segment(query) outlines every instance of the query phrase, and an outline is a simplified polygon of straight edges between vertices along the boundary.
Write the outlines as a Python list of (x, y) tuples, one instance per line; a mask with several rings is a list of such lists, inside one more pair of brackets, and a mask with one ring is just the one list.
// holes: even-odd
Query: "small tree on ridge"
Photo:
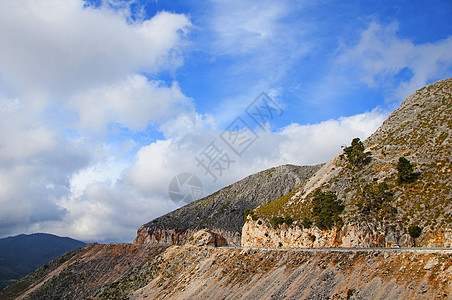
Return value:
[(350, 164), (355, 167), (359, 167), (365, 164), (370, 153), (368, 152), (364, 152), (365, 148), (363, 143), (361, 142), (359, 138), (354, 138), (352, 141), (351, 146), (344, 148), (344, 153), (345, 153)]

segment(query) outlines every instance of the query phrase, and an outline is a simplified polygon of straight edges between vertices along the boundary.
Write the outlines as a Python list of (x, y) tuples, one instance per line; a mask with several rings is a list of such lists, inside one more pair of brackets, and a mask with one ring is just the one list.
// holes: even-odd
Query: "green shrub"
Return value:
[(284, 218), (282, 217), (272, 217), (270, 221), (271, 226), (275, 229), (277, 229), (280, 225), (284, 223)]
[(415, 181), (417, 178), (417, 174), (413, 172), (414, 167), (413, 166), (409, 160), (403, 157), (400, 157), (397, 166), (398, 176), (398, 180), (397, 178), (398, 183), (409, 183)]
[(285, 223), (289, 226), (292, 225), (293, 221), (293, 219), (289, 216), (283, 217), (279, 216), (277, 217), (273, 217), (270, 221), (271, 224), (274, 229), (276, 229), (281, 225), (284, 223)]
[(253, 215), (254, 213), (255, 212), (251, 209), (245, 209), (244, 212), (244, 222), (248, 221), (247, 220), (247, 216), (249, 215)]
[(310, 233), (309, 232), (308, 237), (312, 243), (314, 243), (316, 239), (316, 236)]
[(422, 228), (417, 225), (410, 225), (408, 231), (410, 235), (413, 239), (413, 246), (415, 246), (415, 239), (419, 237), (421, 237), (420, 236), (422, 232)]
[(345, 207), (337, 199), (336, 194), (330, 191), (324, 193), (321, 189), (317, 189), (314, 193), (314, 196), (312, 202), (312, 213), (315, 219), (315, 223), (318, 228), (326, 230), (327, 229), (331, 229), (334, 225), (338, 225), (342, 223), (342, 220), (339, 215), (343, 211)]
[(284, 221), (288, 226), (292, 225), (293, 221), (293, 220), (290, 216), (286, 216), (285, 220)]

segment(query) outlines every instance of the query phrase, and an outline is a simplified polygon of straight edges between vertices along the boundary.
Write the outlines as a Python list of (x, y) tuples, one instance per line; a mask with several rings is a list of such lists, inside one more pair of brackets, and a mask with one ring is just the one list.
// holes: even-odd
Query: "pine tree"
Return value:
[(349, 162), (352, 166), (359, 167), (365, 164), (370, 153), (368, 152), (364, 152), (365, 148), (363, 143), (361, 142), (359, 138), (354, 138), (352, 141), (351, 146), (345, 148), (344, 151), (346, 155)]

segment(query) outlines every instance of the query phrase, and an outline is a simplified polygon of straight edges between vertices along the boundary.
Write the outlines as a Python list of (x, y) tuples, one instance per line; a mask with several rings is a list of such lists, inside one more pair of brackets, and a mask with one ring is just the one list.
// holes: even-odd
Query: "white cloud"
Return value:
[[(28, 227), (34, 224), (51, 220), (60, 220), (66, 215), (67, 211), (56, 203), (56, 200), (68, 193), (69, 181), (71, 174), (85, 167), (89, 160), (89, 154), (85, 148), (75, 141), (64, 138), (49, 130), (38, 120), (29, 113), (20, 110), (2, 117), (0, 121), (0, 165), (0, 177), (2, 184), (0, 188), (0, 203), (2, 207), (0, 211), (0, 234), (11, 232), (20, 232), (27, 231)], [(25, 118), (27, 123), (19, 122)]]
[[(77, 197), (72, 196), (63, 199), (58, 203), (69, 212), (66, 216), (58, 225), (60, 232), (79, 239), (95, 241), (117, 241), (122, 242), (126, 241), (131, 242), (139, 226), (148, 221), (149, 216), (158, 216), (177, 207), (173, 203), (156, 196), (144, 198), (128, 187), (119, 183), (114, 186), (107, 183), (95, 183), (90, 185), (84, 190), (83, 194)], [(44, 224), (54, 230), (56, 223)]]
[[(341, 73), (346, 74), (354, 80), (359, 80), (372, 87), (391, 88), (394, 94), (389, 96), (395, 97), (399, 101), (405, 98), (418, 89), (430, 82), (450, 76), (452, 65), (452, 36), (432, 43), (417, 44), (409, 39), (403, 39), (398, 36), (398, 23), (392, 23), (385, 26), (373, 21), (366, 30), (362, 33), (358, 42), (351, 46), (344, 46), (338, 60), (338, 69), (341, 69)], [(412, 74), (411, 78), (400, 83), (395, 80), (396, 75), (404, 69), (409, 70)]]
[(148, 81), (143, 75), (131, 75), (126, 80), (104, 86), (98, 87), (76, 94), (69, 99), (70, 107), (79, 112), (79, 128), (99, 131), (112, 122), (117, 122), (132, 130), (144, 130), (150, 122), (158, 124), (163, 123), (167, 120), (187, 111), (193, 111), (191, 102), (188, 98), (184, 96), (176, 81), (170, 87), (159, 81)]
[(118, 13), (106, 8), (95, 9), (85, 6), (82, 0), (69, 0), (65, 1), (51, 0), (36, 1), (26, 0), (2, 1), (0, 5), (0, 37), (2, 44), (0, 51), (0, 67), (2, 78), (24, 93), (29, 93), (36, 90), (61, 96), (76, 89), (82, 89), (117, 80), (132, 72), (154, 72), (180, 65), (181, 61), (180, 50), (183, 45), (181, 38), (183, 37), (190, 25), (189, 19), (184, 15), (161, 12), (149, 20), (138, 23), (130, 24)]
[(340, 147), (345, 144), (349, 145), (353, 138), (358, 137), (363, 140), (372, 134), (383, 122), (388, 114), (377, 110), (348, 117), (343, 117), (336, 120), (328, 120), (317, 124), (307, 125), (292, 124), (286, 127), (280, 134), (285, 138), (280, 147), (281, 156), (285, 159), (291, 161), (296, 164), (309, 165), (319, 163), (326, 162), (340, 152)]
[[(136, 231), (136, 220), (143, 220), (137, 215), (152, 206), (154, 214), (162, 213), (173, 207), (171, 203), (162, 201), (161, 210), (151, 205), (161, 200), (141, 197), (117, 180), (130, 161), (126, 163), (115, 155), (117, 151), (106, 146), (110, 141), (108, 136), (97, 134), (113, 123), (133, 132), (145, 129), (150, 124), (160, 125), (182, 113), (192, 114), (192, 102), (182, 94), (177, 82), (168, 85), (162, 82), (149, 80), (141, 74), (156, 74), (162, 71), (172, 71), (183, 63), (182, 51), (187, 47), (186, 35), (191, 25), (189, 18), (182, 14), (160, 12), (150, 19), (131, 22), (124, 10), (116, 11), (103, 4), (100, 8), (84, 7), (83, 0), (41, 0), (8, 0), (0, 2), (0, 117), (0, 177), (2, 184), (0, 188), (0, 235), (39, 231), (46, 231), (74, 236), (83, 239), (124, 238), (124, 229), (130, 237), (131, 223)], [(128, 140), (128, 144), (135, 148), (133, 141)]]
[(261, 1), (257, 2), (251, 1), (212, 1), (213, 16), (211, 19), (212, 27), (216, 34), (216, 48), (224, 54), (241, 54), (253, 52), (257, 50), (262, 50), (263, 45), (268, 46), (268, 41), (277, 38), (278, 28), (278, 22), (283, 16), (287, 14), (287, 8), (285, 4), (281, 2)]

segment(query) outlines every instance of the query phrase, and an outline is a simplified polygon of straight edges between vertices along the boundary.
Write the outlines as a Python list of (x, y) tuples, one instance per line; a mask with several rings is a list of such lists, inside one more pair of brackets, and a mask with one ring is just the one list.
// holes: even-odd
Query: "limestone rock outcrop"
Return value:
[[(330, 230), (321, 230), (315, 226), (308, 228), (304, 228), (296, 224), (289, 226), (284, 224), (279, 228), (273, 228), (269, 223), (256, 221), (249, 218), (243, 228), (242, 239), (241, 243), (243, 247), (269, 247), (276, 248), (280, 247), (289, 248), (327, 248), (336, 247), (355, 248), (378, 247), (390, 247), (396, 245), (403, 247), (412, 247), (414, 243), (413, 239), (410, 235), (399, 228), (389, 227), (383, 223), (375, 224), (365, 222), (359, 223), (349, 223), (345, 224), (340, 228), (334, 228)], [(452, 240), (445, 235), (440, 245), (437, 242), (427, 243), (427, 247), (452, 247)]]

